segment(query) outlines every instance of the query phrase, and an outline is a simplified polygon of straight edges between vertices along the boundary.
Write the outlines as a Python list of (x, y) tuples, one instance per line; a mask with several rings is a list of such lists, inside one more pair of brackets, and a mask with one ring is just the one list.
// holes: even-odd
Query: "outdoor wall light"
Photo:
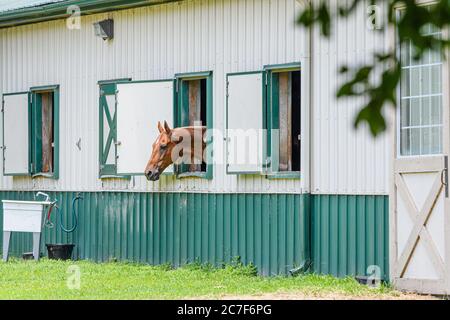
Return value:
[(112, 19), (108, 19), (97, 22), (96, 22), (92, 25), (94, 25), (95, 35), (102, 38), (104, 40), (108, 40), (113, 39), (114, 35), (114, 20)]

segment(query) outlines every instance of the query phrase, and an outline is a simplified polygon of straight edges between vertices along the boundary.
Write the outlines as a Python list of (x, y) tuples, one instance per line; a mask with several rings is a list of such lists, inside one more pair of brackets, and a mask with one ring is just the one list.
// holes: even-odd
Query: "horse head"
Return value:
[(172, 155), (172, 151), (175, 146), (178, 142), (173, 135), (173, 130), (169, 126), (165, 120), (163, 127), (159, 121), (158, 124), (158, 129), (160, 133), (156, 140), (152, 146), (152, 153), (150, 158), (145, 169), (144, 173), (148, 180), (154, 181), (158, 180), (161, 174), (167, 167), (173, 163)]

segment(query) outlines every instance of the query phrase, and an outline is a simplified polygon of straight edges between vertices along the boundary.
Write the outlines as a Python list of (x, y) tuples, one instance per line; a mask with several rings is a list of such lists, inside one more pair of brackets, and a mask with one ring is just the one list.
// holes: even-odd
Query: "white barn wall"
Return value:
[[(171, 177), (162, 177), (159, 183), (147, 182), (144, 177), (135, 177), (128, 181), (98, 179), (98, 90), (97, 81), (128, 77), (138, 80), (164, 79), (173, 77), (174, 73), (213, 70), (213, 107), (214, 127), (224, 129), (225, 109), (225, 75), (229, 72), (261, 70), (264, 65), (299, 61), (307, 68), (310, 52), (307, 33), (293, 24), (301, 2), (293, 0), (193, 0), (83, 17), (81, 30), (67, 30), (64, 20), (60, 20), (0, 30), (0, 93), (23, 91), (33, 86), (55, 84), (60, 84), (60, 176), (59, 180), (2, 177), (1, 190), (74, 190), (87, 191), (118, 190), (131, 191), (293, 193), (309, 192), (309, 184), (294, 180), (268, 180), (263, 177), (226, 175), (224, 166), (214, 166), (214, 178), (210, 181), (198, 179), (175, 179)], [(383, 39), (375, 41), (374, 33), (365, 29), (365, 12), (360, 12), (358, 16), (340, 25), (338, 38), (328, 42), (313, 34), (312, 71), (311, 132), (313, 137), (311, 156), (311, 191), (315, 193), (387, 194), (387, 145), (384, 139), (375, 143), (364, 133), (353, 134), (351, 124), (355, 103), (335, 103), (334, 96), (337, 81), (336, 70), (339, 61), (352, 61), (366, 57), (372, 46), (383, 46)], [(105, 43), (93, 34), (92, 23), (107, 17), (115, 18), (115, 39), (110, 43)], [(214, 150), (225, 150), (224, 142), (215, 139)], [(74, 144), (81, 138), (81, 152)]]
[[(359, 6), (359, 10), (347, 19), (338, 19), (332, 31), (331, 40), (323, 39), (318, 28), (313, 31), (312, 40), (312, 57), (313, 89), (311, 97), (312, 103), (312, 112), (311, 125), (313, 129), (311, 171), (311, 192), (317, 194), (388, 194), (389, 160), (389, 138), (386, 133), (376, 139), (372, 138), (367, 128), (361, 126), (358, 130), (354, 130), (353, 124), (356, 113), (363, 104), (364, 100), (356, 99), (336, 100), (335, 96), (340, 84), (344, 83), (345, 79), (339, 72), (340, 66), (347, 65), (352, 66), (371, 62), (373, 51), (383, 50), (387, 44), (387, 31), (371, 30), (366, 26), (368, 1), (365, 6)], [(336, 1), (329, 1), (335, 7)]]

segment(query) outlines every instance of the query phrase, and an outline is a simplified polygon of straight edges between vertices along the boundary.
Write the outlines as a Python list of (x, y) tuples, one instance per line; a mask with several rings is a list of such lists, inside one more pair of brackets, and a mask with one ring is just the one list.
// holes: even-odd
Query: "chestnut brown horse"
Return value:
[(176, 128), (171, 129), (165, 120), (163, 127), (159, 121), (158, 124), (158, 129), (160, 133), (156, 140), (152, 146), (152, 153), (145, 169), (144, 173), (148, 180), (154, 181), (158, 180), (161, 174), (167, 167), (173, 163), (179, 164), (182, 163), (188, 164), (199, 163), (201, 164), (203, 160), (203, 152), (205, 149), (205, 138), (206, 127), (202, 126), (192, 126)]

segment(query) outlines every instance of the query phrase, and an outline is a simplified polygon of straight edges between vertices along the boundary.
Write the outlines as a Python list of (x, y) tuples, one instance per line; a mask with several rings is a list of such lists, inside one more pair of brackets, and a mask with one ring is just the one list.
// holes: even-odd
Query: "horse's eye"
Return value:
[(166, 149), (167, 147), (167, 145), (160, 145), (160, 149)]

